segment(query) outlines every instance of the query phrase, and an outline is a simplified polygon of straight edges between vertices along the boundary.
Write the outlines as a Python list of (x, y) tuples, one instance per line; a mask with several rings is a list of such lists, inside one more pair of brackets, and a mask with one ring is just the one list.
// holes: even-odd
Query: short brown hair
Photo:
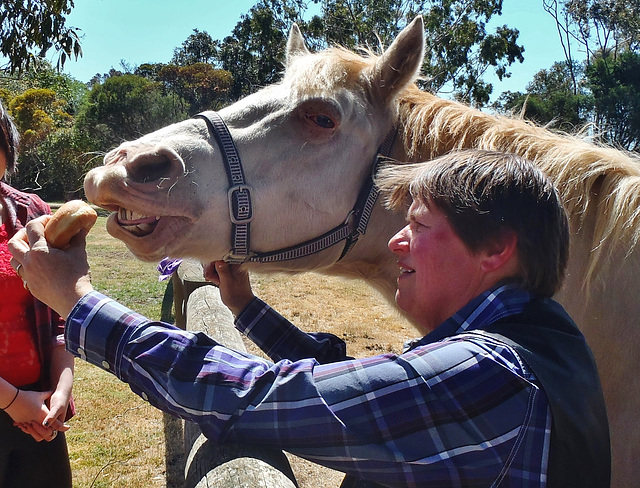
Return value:
[(454, 230), (472, 252), (478, 251), (505, 230), (515, 231), (518, 237), (517, 246), (521, 268), (521, 285), (530, 292), (547, 297), (553, 295), (560, 287), (567, 264), (569, 248), (569, 228), (567, 216), (557, 191), (548, 178), (529, 161), (517, 155), (483, 150), (464, 150), (447, 154), (428, 162), (396, 165), (388, 165), (380, 170), (376, 182), (385, 195), (387, 208), (397, 210), (414, 200), (427, 204), (433, 204), (446, 215)]
[(7, 158), (7, 167), (6, 172), (10, 174), (14, 170), (17, 163), (19, 144), (19, 133), (13, 121), (0, 100), (0, 150), (4, 151)]

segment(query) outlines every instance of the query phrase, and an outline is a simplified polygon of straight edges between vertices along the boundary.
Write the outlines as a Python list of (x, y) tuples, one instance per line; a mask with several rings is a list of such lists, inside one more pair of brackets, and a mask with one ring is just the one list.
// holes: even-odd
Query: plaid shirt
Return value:
[(203, 334), (183, 331), (162, 323), (152, 322), (94, 291), (81, 299), (67, 319), (67, 346), (72, 352), (128, 381), (133, 391), (163, 410), (199, 424), (204, 434), (211, 439), (280, 448), (323, 465), (391, 487), (503, 486), (536, 487), (546, 486), (551, 417), (546, 396), (515, 352), (504, 344), (474, 332), (502, 317), (519, 313), (531, 296), (509, 285), (482, 294), (401, 355), (387, 354), (365, 359), (346, 359), (344, 342), (328, 334), (308, 335), (297, 329), (257, 298), (237, 318), (237, 326), (275, 358), (276, 363), (223, 347)]
[[(43, 365), (40, 383), (37, 387), (40, 391), (51, 388), (49, 366), (51, 362), (51, 348), (55, 346), (64, 344), (64, 320), (43, 303), (34, 298), (34, 308), (39, 356)], [(35, 194), (30, 194), (19, 191), (3, 182), (0, 182), (0, 195), (9, 215), (7, 230), (10, 237), (25, 226), (27, 222), (43, 215), (51, 214), (50, 207)]]

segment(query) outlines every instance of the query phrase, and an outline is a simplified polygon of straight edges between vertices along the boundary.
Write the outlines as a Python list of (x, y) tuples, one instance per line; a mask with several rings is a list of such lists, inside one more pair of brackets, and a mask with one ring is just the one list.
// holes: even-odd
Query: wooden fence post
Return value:
[[(226, 488), (297, 488), (295, 478), (288, 461), (283, 451), (245, 445), (218, 445), (205, 438), (196, 423), (183, 422), (182, 439), (174, 432), (166, 442), (170, 449), (179, 449), (176, 443), (182, 444), (185, 462), (184, 471), (184, 488), (203, 488), (207, 487)], [(173, 282), (176, 325), (187, 330), (204, 332), (218, 342), (238, 351), (246, 351), (241, 335), (234, 327), (232, 314), (221, 301), (218, 289), (203, 279), (201, 264), (185, 260), (174, 275)], [(168, 429), (164, 429), (167, 437)]]

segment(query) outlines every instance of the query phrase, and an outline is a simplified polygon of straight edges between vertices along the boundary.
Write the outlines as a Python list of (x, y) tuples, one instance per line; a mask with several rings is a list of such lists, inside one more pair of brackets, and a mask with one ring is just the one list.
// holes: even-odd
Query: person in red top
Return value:
[(7, 247), (8, 240), (30, 220), (39, 216), (51, 213), (49, 206), (36, 195), (21, 192), (6, 184), (4, 176), (15, 168), (17, 157), (18, 131), (0, 102), (0, 211), (0, 488), (70, 488), (73, 484), (64, 430), (68, 429), (64, 422), (74, 413), (71, 395), (73, 379), (73, 357), (64, 348), (64, 320), (32, 296), (17, 273), (10, 266), (11, 255)]

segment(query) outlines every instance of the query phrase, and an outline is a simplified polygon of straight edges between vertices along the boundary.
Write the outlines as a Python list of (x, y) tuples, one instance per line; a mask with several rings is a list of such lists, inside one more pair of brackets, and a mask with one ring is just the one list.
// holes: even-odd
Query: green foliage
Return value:
[(82, 183), (86, 168), (84, 153), (88, 143), (72, 128), (64, 128), (51, 133), (35, 150), (23, 153), (18, 172), (12, 179), (11, 184), (25, 190), (32, 191), (38, 194), (47, 201), (62, 201), (82, 197)]
[(172, 93), (180, 100), (184, 100), (187, 113), (193, 115), (205, 110), (216, 110), (232, 101), (229, 95), (234, 79), (228, 71), (215, 68), (209, 64), (199, 62), (191, 65), (181, 66), (173, 64), (163, 65), (157, 72), (154, 78), (164, 84), (168, 91)]
[[(569, 68), (565, 62), (557, 62), (548, 70), (541, 70), (534, 75), (534, 79), (527, 86), (526, 93), (516, 92), (503, 93), (493, 107), (503, 112), (517, 112), (524, 117), (541, 124), (549, 124), (558, 129), (569, 132), (582, 127), (588, 122), (593, 106), (593, 98), (582, 88), (578, 93), (574, 93)], [(573, 68), (574, 72), (581, 73), (581, 67), (578, 65)]]
[(70, 105), (51, 88), (29, 88), (19, 95), (5, 95), (9, 100), (7, 106), (21, 134), (21, 146), (17, 169), (10, 179), (10, 183), (20, 189), (37, 193), (46, 200), (59, 201), (72, 196), (78, 196), (84, 171), (83, 155), (91, 145), (88, 141), (73, 129), (73, 118), (65, 109)]
[(587, 78), (589, 87), (594, 97), (597, 118), (595, 122), (605, 140), (631, 150), (640, 150), (640, 54), (636, 52), (625, 51), (616, 57), (610, 56), (597, 56), (587, 69)]
[(481, 79), (491, 65), (499, 79), (510, 76), (506, 68), (516, 61), (522, 62), (524, 48), (516, 44), (519, 32), (506, 26), (499, 26), (494, 33), (487, 33), (487, 22), (495, 15), (501, 15), (502, 0), (482, 0), (466, 1), (445, 0), (432, 3), (429, 10), (424, 12), (425, 20), (427, 56), (423, 69), (428, 80), (424, 87), (433, 92), (437, 92), (449, 85), (457, 98), (481, 106), (487, 103), (492, 92), (492, 86)]
[(422, 12), (430, 2), (426, 1), (386, 0), (335, 0), (325, 2), (321, 22), (321, 31), (314, 34), (318, 37), (322, 37), (325, 45), (339, 45), (352, 49), (363, 47), (379, 51), (381, 46), (387, 46), (391, 43), (398, 33), (418, 12)]
[(181, 47), (174, 50), (174, 55), (171, 61), (173, 65), (186, 66), (198, 63), (213, 63), (217, 60), (218, 41), (214, 41), (207, 32), (201, 32), (197, 29), (194, 29), (194, 33), (187, 38), (183, 43)]
[(103, 150), (113, 147), (126, 140), (130, 140), (186, 117), (182, 102), (171, 95), (165, 94), (163, 84), (131, 74), (125, 74), (120, 76), (111, 76), (102, 83), (97, 83), (93, 85), (77, 118), (77, 127), (98, 143)]
[(445, 88), (454, 92), (458, 98), (480, 105), (488, 101), (493, 87), (481, 79), (488, 68), (494, 69), (500, 79), (510, 76), (507, 69), (513, 62), (523, 60), (523, 48), (517, 44), (518, 31), (504, 26), (499, 27), (493, 33), (487, 32), (486, 25), (490, 18), (501, 13), (502, 0), (329, 0), (322, 2), (321, 15), (315, 15), (307, 22), (301, 17), (311, 2), (285, 0), (264, 0), (257, 3), (236, 26), (232, 34), (220, 44), (218, 56), (223, 68), (232, 73), (234, 80), (232, 97), (236, 98), (254, 91), (260, 87), (277, 80), (282, 69), (287, 32), (292, 21), (299, 24), (311, 48), (320, 48), (335, 44), (350, 48), (364, 47), (379, 52), (382, 46), (388, 46), (402, 29), (418, 14), (423, 14), (427, 38), (426, 60), (423, 70), (427, 76), (422, 86), (430, 91), (437, 92)]
[(283, 68), (284, 52), (286, 44), (286, 27), (282, 20), (277, 17), (274, 10), (264, 2), (260, 2), (252, 7), (249, 13), (243, 16), (234, 29), (232, 35), (224, 39), (220, 46), (219, 57), (222, 68), (231, 73), (233, 77), (233, 84), (230, 94), (233, 100), (253, 92), (266, 85), (277, 81)]
[(82, 53), (79, 41), (78, 29), (65, 27), (66, 17), (71, 11), (74, 6), (73, 0), (31, 0), (27, 1), (15, 0), (3, 0), (0, 4), (0, 54), (8, 59), (8, 70), (12, 73), (28, 69), (32, 62), (38, 58), (44, 58), (51, 47), (59, 53), (57, 65), (60, 69), (69, 57), (79, 57)]

